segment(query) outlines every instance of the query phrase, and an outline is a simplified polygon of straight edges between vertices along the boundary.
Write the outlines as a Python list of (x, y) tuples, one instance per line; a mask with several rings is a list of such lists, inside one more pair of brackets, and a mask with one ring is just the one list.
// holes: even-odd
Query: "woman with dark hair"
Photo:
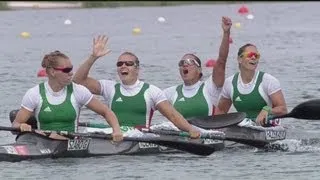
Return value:
[(271, 122), (267, 122), (268, 115), (282, 115), (287, 113), (286, 103), (280, 86), (280, 82), (273, 76), (267, 73), (257, 70), (258, 65), (260, 58), (260, 54), (254, 44), (246, 44), (239, 49), (238, 54), (239, 71), (226, 79), (222, 91), (218, 107), (217, 114), (223, 114), (228, 112), (232, 104), (238, 112), (245, 112), (248, 118), (256, 122), (256, 124), (261, 126), (272, 125), (277, 125), (281, 122), (277, 120)]
[[(21, 108), (18, 112), (12, 124), (13, 127), (20, 128), (21, 131), (31, 131), (31, 126), (26, 123), (31, 116), (35, 115), (38, 129), (42, 130), (61, 131), (70, 131), (72, 132), (77, 131), (77, 125), (81, 107), (85, 106), (97, 113), (103, 116), (113, 129), (113, 141), (121, 141), (123, 138), (119, 125), (118, 120), (114, 113), (109, 108), (96, 98), (93, 95), (86, 87), (72, 82), (73, 66), (69, 58), (64, 54), (59, 51), (54, 51), (44, 56), (42, 63), (42, 67), (45, 68), (48, 76), (48, 80), (35, 86), (27, 91), (22, 100)], [(66, 139), (62, 136), (52, 133), (49, 137), (57, 139)]]
[(183, 81), (183, 84), (170, 87), (164, 90), (166, 95), (168, 99), (179, 112), (186, 118), (200, 116), (209, 116), (214, 114), (215, 108), (217, 106), (218, 100), (225, 78), (225, 70), (229, 49), (229, 45), (230, 31), (232, 24), (231, 19), (227, 17), (222, 17), (222, 23), (223, 35), (222, 40), (219, 51), (219, 56), (216, 63), (211, 76), (206, 80), (202, 82), (202, 76), (201, 61), (196, 55), (192, 54), (185, 54), (179, 62), (178, 64), (181, 77)]

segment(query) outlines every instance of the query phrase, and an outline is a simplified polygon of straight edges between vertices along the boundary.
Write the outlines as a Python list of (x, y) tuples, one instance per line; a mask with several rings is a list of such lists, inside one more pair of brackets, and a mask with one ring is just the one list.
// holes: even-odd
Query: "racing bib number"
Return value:
[(139, 142), (139, 148), (145, 149), (146, 148), (157, 148), (158, 146), (158, 145), (150, 143)]
[(88, 148), (90, 141), (90, 139), (72, 139), (68, 140), (68, 146), (67, 150), (69, 151), (73, 151), (86, 150)]
[(267, 130), (265, 136), (266, 134), (266, 139), (269, 140), (281, 140), (286, 138), (286, 131), (275, 131)]
[(217, 140), (209, 139), (204, 139), (203, 142), (205, 144), (213, 144), (217, 143)]

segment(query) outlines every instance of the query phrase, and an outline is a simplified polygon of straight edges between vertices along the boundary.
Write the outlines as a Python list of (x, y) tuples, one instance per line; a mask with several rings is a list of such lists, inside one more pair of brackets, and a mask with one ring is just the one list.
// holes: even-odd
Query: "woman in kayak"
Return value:
[(256, 122), (257, 125), (265, 126), (267, 124), (275, 125), (279, 124), (279, 120), (267, 123), (266, 122), (268, 115), (282, 115), (287, 113), (286, 103), (280, 86), (280, 82), (273, 76), (267, 73), (257, 70), (258, 65), (260, 58), (260, 54), (254, 44), (246, 44), (239, 49), (237, 58), (240, 72), (238, 72), (226, 79), (223, 88), (218, 106), (217, 114), (222, 114), (228, 112), (232, 104), (238, 112), (245, 112), (248, 118)]
[(166, 96), (173, 106), (186, 118), (200, 116), (210, 116), (214, 114), (215, 107), (217, 106), (218, 100), (225, 78), (225, 70), (229, 49), (229, 45), (230, 31), (232, 24), (231, 19), (227, 17), (222, 17), (222, 23), (223, 35), (222, 40), (219, 51), (219, 55), (215, 66), (210, 77), (204, 81), (202, 81), (202, 77), (201, 62), (197, 56), (193, 54), (185, 54), (179, 62), (178, 64), (181, 77), (183, 81), (183, 84), (170, 87), (164, 90)]
[[(45, 68), (48, 76), (48, 81), (39, 84), (28, 90), (24, 96), (22, 102), (21, 107), (15, 118), (12, 126), (18, 128), (22, 131), (31, 131), (31, 126), (25, 122), (34, 114), (38, 123), (38, 129), (42, 130), (63, 131), (69, 131), (73, 132), (77, 130), (77, 123), (79, 116), (81, 107), (84, 105), (95, 112), (103, 116), (113, 129), (113, 141), (121, 141), (123, 138), (118, 122), (117, 118), (113, 112), (106, 106), (96, 98), (93, 95), (86, 87), (72, 82), (73, 66), (69, 58), (64, 54), (59, 51), (54, 51), (44, 56), (42, 63), (42, 67)], [(64, 139), (64, 137), (52, 133), (49, 137), (60, 139), (58, 138)]]
[(104, 36), (100, 36), (94, 38), (92, 55), (79, 67), (74, 77), (74, 82), (84, 85), (94, 94), (103, 96), (110, 108), (114, 111), (118, 118), (120, 126), (143, 127), (150, 128), (152, 118), (154, 110), (159, 110), (164, 116), (180, 129), (188, 132), (194, 138), (198, 138), (200, 135), (199, 131), (194, 128), (184, 119), (182, 115), (177, 112), (167, 100), (162, 90), (155, 86), (144, 82), (138, 79), (140, 67), (140, 62), (137, 56), (130, 52), (125, 52), (120, 55), (116, 63), (118, 75), (121, 81), (120, 83), (110, 80), (98, 80), (88, 77), (89, 70), (96, 61), (99, 58), (109, 53), (110, 51), (106, 46), (108, 39)]

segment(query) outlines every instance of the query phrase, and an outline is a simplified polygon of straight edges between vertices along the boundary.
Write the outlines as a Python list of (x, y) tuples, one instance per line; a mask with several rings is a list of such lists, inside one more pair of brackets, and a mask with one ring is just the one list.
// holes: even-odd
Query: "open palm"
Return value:
[(98, 37), (93, 39), (93, 55), (96, 57), (101, 57), (109, 53), (110, 52), (112, 51), (110, 50), (109, 50), (107, 46), (108, 38), (104, 35), (99, 35)]

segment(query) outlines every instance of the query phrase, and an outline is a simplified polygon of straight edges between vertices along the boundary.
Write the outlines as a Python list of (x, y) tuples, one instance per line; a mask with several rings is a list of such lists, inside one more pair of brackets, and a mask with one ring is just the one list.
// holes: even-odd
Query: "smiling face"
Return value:
[(179, 62), (179, 70), (181, 77), (186, 85), (192, 85), (196, 83), (201, 77), (201, 68), (199, 62), (197, 61), (195, 56), (191, 54), (187, 54), (183, 56)]
[(132, 54), (128, 53), (124, 53), (118, 58), (117, 65), (117, 70), (119, 77), (123, 84), (130, 85), (134, 84), (137, 81), (139, 72), (139, 65), (138, 65), (136, 56)]
[(238, 56), (238, 61), (240, 65), (240, 69), (241, 68), (248, 70), (255, 71), (258, 66), (259, 61), (260, 57), (260, 55), (256, 47), (252, 45), (245, 47), (243, 52)]

